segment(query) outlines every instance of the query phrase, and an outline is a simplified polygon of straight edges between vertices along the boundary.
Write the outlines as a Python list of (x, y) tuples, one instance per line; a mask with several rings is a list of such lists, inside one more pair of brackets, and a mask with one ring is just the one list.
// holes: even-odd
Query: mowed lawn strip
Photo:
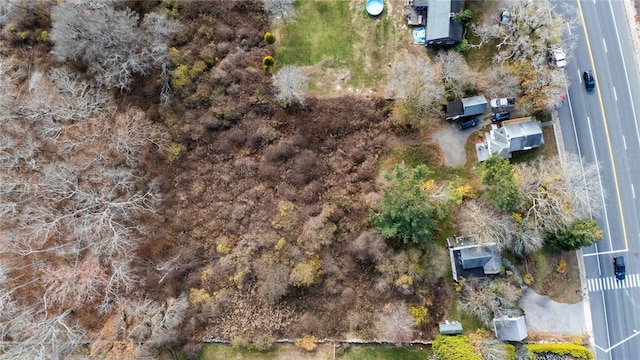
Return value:
[[(296, 3), (296, 19), (287, 23), (276, 31), (277, 37), (275, 55), (275, 70), (285, 65), (308, 66), (319, 65), (320, 69), (348, 70), (348, 78), (345, 85), (354, 88), (370, 88), (378, 86), (386, 77), (386, 64), (392, 60), (395, 52), (396, 37), (396, 25), (386, 11), (378, 17), (374, 18), (367, 15), (364, 0), (353, 2), (346, 0), (318, 1), (309, 0), (301, 0)], [(312, 77), (311, 90), (321, 92), (331, 92), (335, 90), (333, 87), (317, 88)], [(315, 76), (321, 77), (326, 76), (325, 71), (315, 71)]]

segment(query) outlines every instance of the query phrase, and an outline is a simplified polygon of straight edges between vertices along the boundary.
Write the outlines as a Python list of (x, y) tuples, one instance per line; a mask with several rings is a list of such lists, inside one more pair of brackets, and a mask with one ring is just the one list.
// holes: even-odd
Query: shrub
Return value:
[(270, 350), (274, 347), (275, 340), (272, 336), (268, 335), (265, 335), (261, 336), (257, 339), (249, 344), (248, 348), (251, 350), (265, 352)]
[(263, 67), (263, 68), (265, 71), (270, 69), (274, 64), (275, 62), (273, 57), (269, 55), (265, 56), (262, 61)]
[(175, 70), (173, 75), (171, 79), (171, 86), (174, 91), (179, 91), (190, 82), (189, 69), (188, 65), (179, 65)]
[(266, 32), (264, 36), (264, 39), (267, 44), (274, 44), (276, 41), (276, 39), (274, 35), (270, 32)]
[(420, 307), (410, 306), (409, 308), (409, 312), (410, 312), (417, 327), (427, 321), (428, 312), (428, 308), (426, 307)]
[(317, 348), (317, 344), (318, 340), (315, 336), (309, 335), (305, 335), (303, 338), (295, 342), (295, 346), (300, 348), (306, 351), (311, 352), (315, 351)]
[(189, 302), (194, 305), (197, 305), (208, 302), (211, 300), (211, 296), (205, 289), (201, 289), (191, 288), (189, 294)]
[(207, 63), (204, 61), (197, 61), (191, 68), (189, 71), (189, 76), (191, 80), (194, 79), (203, 73), (208, 67)]
[(556, 268), (556, 272), (560, 273), (561, 274), (565, 274), (567, 270), (567, 264), (565, 260), (564, 259), (560, 259)]
[(171, 162), (173, 162), (179, 158), (187, 148), (183, 145), (178, 143), (171, 143), (167, 148), (169, 160)]
[(453, 16), (453, 20), (457, 22), (464, 23), (470, 22), (474, 18), (474, 14), (472, 10), (468, 9), (464, 9), (464, 10), (458, 13), (457, 13)]
[(516, 349), (514, 345), (510, 344), (504, 344), (505, 347), (508, 354), (508, 360), (515, 360), (516, 358)]
[(528, 351), (534, 354), (534, 360), (535, 358), (535, 354), (550, 353), (561, 355), (568, 355), (575, 359), (594, 360), (594, 356), (592, 352), (587, 348), (583, 346), (574, 344), (562, 344), (550, 343), (548, 344), (530, 344), (526, 345)]
[(454, 50), (463, 54), (467, 52), (469, 49), (469, 44), (467, 39), (461, 39), (463, 40), (459, 43), (453, 48)]
[(236, 336), (232, 339), (231, 344), (231, 346), (236, 349), (245, 349), (248, 347), (249, 343), (244, 337), (240, 336)]
[(461, 335), (452, 336), (444, 335), (438, 335), (435, 340), (432, 347), (434, 354), (438, 356), (440, 359), (455, 360), (482, 360), (480, 356), (475, 354), (475, 350), (472, 345), (465, 336)]
[(523, 282), (528, 286), (530, 286), (534, 281), (533, 275), (529, 273), (527, 273), (523, 275)]
[(284, 237), (282, 237), (281, 236), (274, 246), (274, 250), (279, 251), (286, 245), (286, 241)]
[(229, 254), (231, 250), (226, 244), (220, 243), (216, 245), (216, 248), (217, 252), (224, 255)]
[(316, 283), (319, 279), (322, 274), (319, 261), (317, 260), (308, 260), (308, 261), (296, 263), (291, 272), (289, 277), (289, 281), (293, 286), (300, 287), (307, 287), (312, 285)]

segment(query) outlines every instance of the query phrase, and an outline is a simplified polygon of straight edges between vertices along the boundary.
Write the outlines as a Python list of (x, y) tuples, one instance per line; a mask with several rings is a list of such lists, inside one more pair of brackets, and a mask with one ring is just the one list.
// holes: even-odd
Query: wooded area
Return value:
[[(458, 76), (471, 71), (457, 52), (440, 55), (436, 62), (399, 60), (385, 89), (396, 102), (380, 96), (307, 94), (308, 80), (299, 67), (270, 68), (263, 59), (274, 53), (275, 45), (266, 41), (272, 15), (281, 20), (294, 14), (292, 1), (108, 1), (57, 2), (21, 0), (0, 4), (2, 53), (0, 59), (0, 328), (7, 345), (1, 355), (8, 358), (64, 357), (88, 342), (94, 357), (116, 359), (151, 356), (161, 347), (180, 349), (190, 357), (198, 353), (203, 340), (215, 338), (271, 346), (275, 337), (354, 337), (403, 343), (415, 338), (434, 339), (455, 292), (447, 278), (450, 264), (442, 239), (453, 225), (484, 240), (498, 240), (500, 247), (521, 256), (541, 247), (547, 233), (553, 232), (558, 244), (585, 244), (598, 238), (574, 239), (581, 229), (598, 230), (578, 221), (597, 211), (596, 164), (581, 171), (580, 158), (550, 159), (514, 166), (507, 161), (487, 162), (477, 175), (482, 180), (464, 181), (434, 176), (443, 164), (383, 168), (380, 160), (394, 151), (394, 144), (411, 130), (435, 123), (447, 91), (459, 95), (466, 83)], [(466, 310), (484, 321), (493, 313), (509, 311), (518, 294), (512, 283), (469, 283), (464, 292)], [(515, 88), (514, 74), (499, 66), (489, 76)], [(503, 307), (484, 300), (494, 294), (506, 295)]]

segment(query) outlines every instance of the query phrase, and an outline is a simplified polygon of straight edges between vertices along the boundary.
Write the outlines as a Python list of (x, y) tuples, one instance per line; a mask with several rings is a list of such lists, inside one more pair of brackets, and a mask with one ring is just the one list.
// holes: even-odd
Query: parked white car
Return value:
[(490, 102), (490, 106), (492, 110), (510, 110), (514, 108), (515, 106), (516, 99), (514, 98), (500, 98), (496, 99), (491, 99)]
[(547, 51), (547, 59), (550, 64), (560, 69), (564, 69), (567, 65), (567, 61), (566, 56), (562, 48), (557, 46), (550, 46)]

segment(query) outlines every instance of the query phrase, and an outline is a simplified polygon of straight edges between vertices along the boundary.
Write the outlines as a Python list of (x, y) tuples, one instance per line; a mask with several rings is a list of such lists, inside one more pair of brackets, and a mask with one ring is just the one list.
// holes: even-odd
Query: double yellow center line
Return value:
[(614, 183), (618, 204), (618, 208), (620, 216), (624, 241), (626, 250), (629, 249), (626, 229), (619, 188), (616, 169), (607, 122), (601, 94), (599, 86), (599, 83), (596, 71), (587, 29), (580, 0), (576, 0), (579, 9), (579, 13), (583, 27), (593, 74), (596, 85), (596, 90), (598, 97), (603, 120), (610, 159), (613, 173)]

